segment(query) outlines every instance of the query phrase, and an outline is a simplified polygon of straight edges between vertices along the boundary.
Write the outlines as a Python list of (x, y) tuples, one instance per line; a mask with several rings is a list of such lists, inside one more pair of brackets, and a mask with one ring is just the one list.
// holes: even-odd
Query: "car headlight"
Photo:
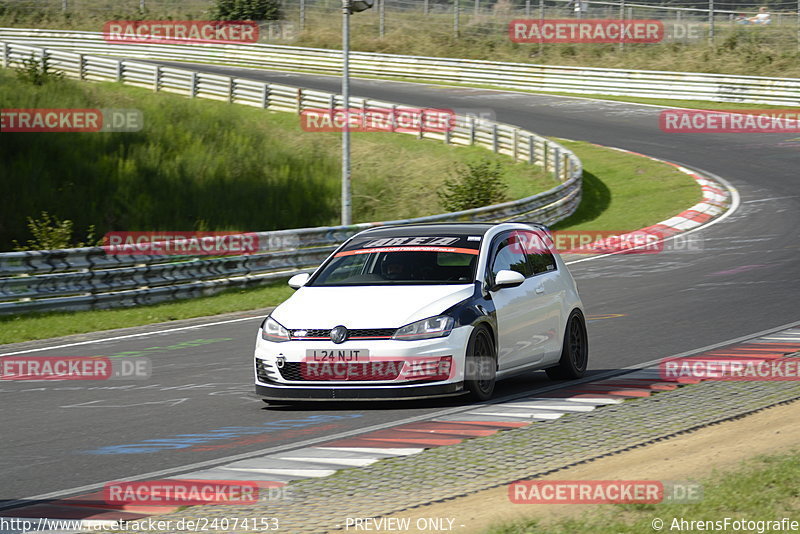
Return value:
[(393, 339), (400, 340), (420, 340), (448, 336), (453, 328), (454, 324), (453, 318), (448, 316), (438, 316), (415, 322), (400, 328), (394, 334)]
[(290, 334), (288, 330), (269, 315), (265, 320), (261, 327), (261, 337), (265, 340), (275, 342), (282, 342), (290, 340)]

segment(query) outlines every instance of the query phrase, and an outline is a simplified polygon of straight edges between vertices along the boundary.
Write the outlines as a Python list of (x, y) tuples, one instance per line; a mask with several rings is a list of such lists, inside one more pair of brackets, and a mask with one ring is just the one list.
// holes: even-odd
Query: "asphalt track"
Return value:
[[(616, 369), (687, 351), (793, 322), (798, 318), (800, 195), (797, 183), (800, 160), (800, 137), (777, 134), (666, 134), (658, 129), (658, 107), (477, 89), (437, 87), (396, 82), (353, 80), (351, 94), (423, 107), (491, 110), (497, 119), (543, 134), (619, 147), (675, 162), (722, 177), (736, 187), (743, 203), (733, 215), (695, 234), (701, 238), (702, 250), (605, 257), (572, 265), (588, 314), (611, 317), (590, 321), (591, 372)], [(460, 400), (267, 408), (252, 396), (252, 346), (260, 317), (244, 317), (197, 328), (152, 327), (151, 334), (69, 346), (44, 343), (31, 356), (123, 356), (149, 358), (153, 366), (153, 378), (139, 381), (0, 383), (0, 509), (14, 501), (52, 494), (70, 494), (69, 490), (148, 473), (177, 474), (186, 466), (279, 447), (448, 409), (465, 402)], [(338, 78), (197, 65), (197, 69), (338, 92)], [(498, 397), (551, 384), (541, 372), (498, 384)], [(233, 427), (248, 427), (264, 425), (264, 434), (239, 435)]]

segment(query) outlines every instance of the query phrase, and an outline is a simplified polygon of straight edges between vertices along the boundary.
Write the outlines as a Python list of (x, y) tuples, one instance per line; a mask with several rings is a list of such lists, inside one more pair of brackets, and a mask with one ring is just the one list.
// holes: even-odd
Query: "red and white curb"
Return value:
[(738, 195), (732, 187), (702, 175), (683, 166), (640, 153), (614, 147), (605, 147), (621, 152), (635, 155), (672, 166), (681, 172), (691, 176), (701, 188), (703, 198), (701, 202), (666, 220), (639, 230), (641, 232), (651, 231), (667, 237), (683, 232), (696, 229), (723, 214), (738, 205)]
[[(326, 477), (340, 470), (364, 467), (386, 458), (416, 454), (428, 449), (460, 443), (464, 440), (491, 435), (502, 431), (558, 419), (566, 415), (578, 415), (633, 399), (649, 397), (656, 393), (673, 391), (686, 384), (698, 383), (702, 379), (682, 378), (672, 380), (664, 378), (657, 364), (615, 377), (566, 386), (561, 389), (508, 402), (480, 405), (460, 413), (395, 426), (296, 450), (256, 457), (182, 475), (170, 479), (188, 481), (240, 481), (255, 482), (262, 488), (280, 488), (293, 480)], [(136, 505), (113, 505), (104, 503), (102, 492), (88, 494), (7, 510), (0, 521), (31, 517), (34, 523), (42, 518), (83, 521), (85, 525), (110, 524), (115, 520), (133, 520), (176, 511), (178, 506)], [(800, 328), (795, 327), (749, 340), (705, 351), (692, 356), (693, 361), (739, 358), (743, 360), (779, 358), (800, 351)], [(0, 529), (3, 534), (19, 534), (22, 530)], [(70, 532), (81, 529), (76, 526)]]

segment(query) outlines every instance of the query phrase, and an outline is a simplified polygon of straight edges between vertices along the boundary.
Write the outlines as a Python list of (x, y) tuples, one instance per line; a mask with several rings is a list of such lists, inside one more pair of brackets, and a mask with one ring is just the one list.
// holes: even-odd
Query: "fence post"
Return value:
[(515, 128), (511, 131), (513, 132), (512, 139), (512, 147), (513, 161), (516, 163), (518, 160), (518, 129)]
[(424, 136), (424, 127), (425, 115), (425, 111), (423, 108), (420, 112), (419, 122), (419, 126), (418, 139), (422, 139)]
[(800, 0), (798, 0), (797, 7), (796, 19), (797, 31), (797, 48), (799, 52), (800, 50)]
[(544, 20), (545, 14), (545, 8), (544, 1), (546, 0), (539, 0), (539, 21)]
[(474, 17), (478, 17), (480, 12), (480, 0), (473, 0), (475, 1), (474, 6)]
[[(619, 17), (623, 22), (625, 19), (625, 0), (620, 0), (620, 10)], [(618, 47), (620, 53), (624, 49), (623, 32), (620, 32), (620, 41)]]
[(529, 164), (535, 164), (535, 141), (534, 136), (529, 134), (528, 139), (528, 160)]
[(397, 111), (397, 107), (396, 105), (392, 105), (390, 110), (391, 116), (390, 114), (391, 126), (391, 132), (395, 132), (396, 128)]
[(261, 97), (261, 105), (262, 109), (267, 109), (269, 105), (270, 87), (268, 83), (264, 83), (262, 90)]
[(558, 147), (554, 147), (554, 175), (557, 180), (561, 181), (561, 171), (560, 150)]
[(474, 145), (475, 143), (476, 131), (475, 117), (474, 116), (470, 116), (470, 133), (469, 131), (470, 139), (470, 145)]
[(385, 35), (385, 0), (378, 0), (379, 4), (379, 36), (382, 40)]
[(547, 172), (548, 168), (548, 144), (547, 140), (543, 140), (543, 159), (542, 157), (543, 165), (543, 169), (546, 173)]
[(139, 8), (140, 12), (144, 12), (146, 8), (146, 4), (145, 0), (140, 0), (139, 4)]
[(68, 0), (62, 0), (61, 5), (62, 3), (62, 12), (65, 13), (67, 12), (68, 8)]
[(493, 124), (492, 129), (492, 148), (493, 152), (497, 153), (499, 148), (498, 143), (498, 133), (497, 124)]
[(454, 0), (454, 10), (453, 14), (454, 18), (453, 27), (454, 35), (457, 39), (459, 36), (459, 13), (460, 11), (459, 0)]
[(709, 41), (709, 44), (713, 44), (715, 35), (714, 12), (714, 0), (709, 0), (709, 11), (708, 15), (709, 25), (709, 33), (708, 37)]
[(301, 32), (305, 30), (306, 13), (306, 9), (305, 0), (300, 0), (299, 6), (300, 12), (299, 16), (300, 20), (300, 30)]
[(424, 15), (428, 15), (429, 13), (429, 0), (424, 0), (423, 5), (423, 13)]
[(530, 18), (531, 14), (531, 0), (525, 0), (525, 14), (526, 18)]
[(161, 66), (156, 66), (154, 74), (154, 91), (157, 92), (159, 91), (160, 82)]

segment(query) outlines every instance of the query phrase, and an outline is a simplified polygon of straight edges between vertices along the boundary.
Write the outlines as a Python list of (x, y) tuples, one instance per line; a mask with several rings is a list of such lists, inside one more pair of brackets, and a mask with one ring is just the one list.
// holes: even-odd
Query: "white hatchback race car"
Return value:
[(378, 227), (360, 232), (341, 245), (312, 275), (297, 274), (288, 283), (298, 291), (266, 317), (259, 330), (255, 350), (255, 390), (265, 401), (358, 400), (422, 398), (471, 393), (478, 401), (491, 398), (496, 380), (543, 368), (552, 379), (579, 378), (585, 373), (588, 361), (588, 342), (583, 309), (573, 278), (552, 245), (551, 235), (545, 226), (519, 223), (453, 223)]

